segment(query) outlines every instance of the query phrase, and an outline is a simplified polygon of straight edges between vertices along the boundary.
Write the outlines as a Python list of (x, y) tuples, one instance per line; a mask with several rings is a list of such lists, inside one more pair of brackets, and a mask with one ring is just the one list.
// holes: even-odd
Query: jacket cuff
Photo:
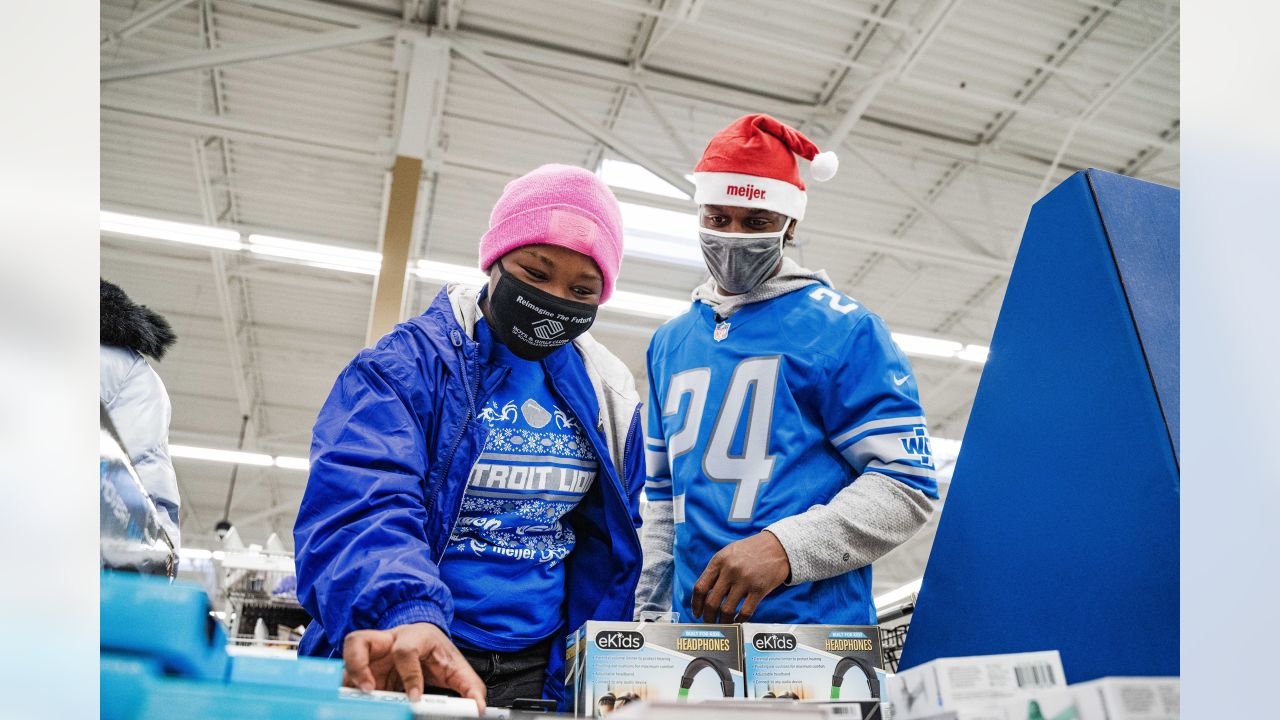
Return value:
[(791, 574), (784, 582), (784, 586), (793, 586), (813, 580), (806, 571), (807, 563), (802, 550), (807, 544), (807, 540), (804, 526), (797, 516), (789, 516), (770, 525), (764, 529), (776, 537), (786, 553), (791, 570)]
[(397, 626), (421, 622), (430, 623), (440, 628), (445, 634), (449, 636), (449, 625), (441, 608), (433, 602), (421, 600), (408, 600), (390, 608), (378, 619), (378, 630), (386, 630)]

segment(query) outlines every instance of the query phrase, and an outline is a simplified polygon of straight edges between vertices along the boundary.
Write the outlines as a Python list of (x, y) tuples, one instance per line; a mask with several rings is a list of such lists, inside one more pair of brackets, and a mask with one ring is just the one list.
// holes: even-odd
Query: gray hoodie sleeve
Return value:
[[(839, 492), (826, 505), (815, 505), (806, 511), (774, 523), (766, 529), (778, 538), (788, 556), (792, 572), (788, 586), (830, 578), (870, 564), (904, 542), (921, 529), (933, 513), (933, 501), (922, 492), (881, 474), (867, 471)], [(646, 546), (646, 573), (648, 566), (648, 550)]]
[(643, 566), (636, 593), (635, 619), (639, 620), (641, 612), (671, 612), (674, 533), (673, 502), (669, 501), (650, 501), (645, 504), (641, 540), (643, 555)]

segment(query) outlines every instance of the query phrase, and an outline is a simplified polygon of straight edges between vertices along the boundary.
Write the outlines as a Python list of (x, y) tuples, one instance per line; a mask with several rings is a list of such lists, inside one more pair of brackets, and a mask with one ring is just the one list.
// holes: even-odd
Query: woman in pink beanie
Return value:
[(598, 307), (612, 292), (622, 256), (622, 228), (618, 203), (606, 185), (582, 168), (548, 164), (506, 185), (480, 244), (480, 266), (490, 274), (484, 289), (448, 284), (425, 313), (400, 325), (354, 359), (338, 378), (314, 428), (310, 476), (294, 530), (299, 598), (314, 619), (299, 647), (300, 654), (345, 659), (344, 684), (363, 689), (403, 690), (413, 699), (423, 692), (450, 692), (501, 707), (525, 697), (552, 699), (564, 711), (564, 637), (587, 620), (630, 620), (640, 568), (639, 495), (644, 479), (637, 392), (629, 369), (587, 334)]

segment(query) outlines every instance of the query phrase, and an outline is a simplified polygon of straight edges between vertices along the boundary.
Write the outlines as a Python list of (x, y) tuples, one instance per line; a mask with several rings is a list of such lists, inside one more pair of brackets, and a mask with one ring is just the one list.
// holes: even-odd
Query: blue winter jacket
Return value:
[[(383, 629), (414, 622), (430, 622), (448, 631), (453, 611), (451, 594), (437, 570), (455, 523), (471, 469), (485, 445), (487, 429), (475, 416), (507, 369), (479, 366), (473, 330), (478, 313), (474, 292), (454, 286), (441, 291), (427, 312), (399, 325), (373, 348), (362, 350), (340, 374), (314, 425), (310, 475), (294, 529), (299, 599), (313, 618), (299, 648), (299, 654), (340, 658), (345, 635), (356, 629)], [(543, 695), (564, 707), (564, 635), (587, 620), (630, 620), (641, 565), (639, 495), (644, 479), (638, 403), (633, 381), (625, 366), (586, 334), (543, 360), (554, 394), (571, 409), (601, 462), (597, 481), (568, 518), (576, 534), (576, 547), (567, 559), (563, 625), (553, 637)], [(500, 601), (529, 602), (528, 598), (510, 597)]]

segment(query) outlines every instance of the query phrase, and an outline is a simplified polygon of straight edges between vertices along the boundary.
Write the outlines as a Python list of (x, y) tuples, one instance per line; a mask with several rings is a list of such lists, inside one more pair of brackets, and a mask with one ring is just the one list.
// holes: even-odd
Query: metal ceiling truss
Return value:
[(100, 42), (102, 46), (118, 44), (122, 41), (190, 4), (194, 0), (162, 0), (144, 11), (132, 17), (112, 31), (102, 35)]
[[(464, 0), (405, 0), (383, 10), (324, 0), (219, 0), (219, 6), (239, 5), (330, 24), (333, 29), (233, 47), (219, 47), (210, 0), (148, 0), (154, 4), (100, 36), (103, 48), (118, 44), (197, 3), (203, 51), (103, 66), (103, 89), (130, 79), (197, 71), (207, 105), (187, 112), (149, 100), (107, 98), (101, 105), (103, 122), (195, 137), (191, 146), (205, 224), (289, 236), (289, 231), (246, 227), (237, 206), (233, 153), (251, 145), (387, 171), (420, 124), (407, 123), (407, 73), (398, 73), (392, 138), (343, 136), (226, 116), (222, 67), (394, 40), (399, 43), (428, 38), (449, 44), (449, 51), (592, 139), (585, 163), (593, 169), (607, 149), (693, 195), (684, 173), (697, 159), (701, 138), (684, 139), (675, 121), (687, 110), (767, 112), (825, 139), (820, 148), (851, 153), (907, 200), (909, 207), (890, 233), (806, 230), (806, 237), (866, 255), (854, 282), (892, 260), (905, 267), (910, 277), (880, 304), (882, 315), (902, 305), (935, 266), (974, 273), (969, 297), (930, 329), (894, 325), (899, 331), (982, 343), (990, 299), (1005, 286), (1022, 231), (998, 223), (987, 180), (1039, 184), (1038, 197), (1057, 174), (1074, 169), (1066, 156), (1077, 136), (1116, 142), (1132, 155), (1119, 170), (1128, 174), (1169, 172), (1152, 161), (1178, 144), (1178, 119), (1157, 134), (1098, 120), (1104, 109), (1178, 39), (1174, 4), (1134, 7), (1116, 0), (1077, 0), (1081, 17), (1051, 53), (1030, 64), (1013, 48), (984, 48), (977, 52), (1031, 69), (1011, 95), (959, 87), (913, 73), (944, 33), (964, 0), (926, 0), (908, 21), (896, 0), (886, 0), (864, 9), (840, 0), (805, 0), (806, 6), (865, 21), (842, 50), (818, 49), (732, 27), (715, 27), (717, 36), (818, 61), (830, 71), (821, 87), (766, 90), (681, 72), (661, 49), (683, 27), (700, 22), (705, 0), (576, 0), (584, 5), (604, 4), (636, 13), (636, 37), (622, 56), (609, 58), (561, 45), (556, 37), (521, 39), (485, 31), (459, 29)], [(370, 290), (368, 275), (304, 272), (242, 252), (212, 251), (207, 262), (176, 249), (127, 257), (140, 266), (213, 273), (220, 323), (233, 377), (236, 409), (250, 417), (246, 448), (302, 443), (305, 432), (271, 433), (263, 391), (263, 358), (273, 367), (291, 352), (289, 345), (322, 342), (321, 356), (350, 341), (346, 337), (255, 325), (249, 280), (312, 291), (319, 286), (355, 295)], [(448, 154), (434, 134), (426, 138), (410, 257), (422, 257), (438, 178), (502, 182), (528, 169)], [(906, 126), (873, 111), (887, 88), (919, 92), (940, 103), (954, 103), (991, 120), (975, 137), (954, 137)], [(1086, 92), (1097, 79), (1069, 59), (1111, 17), (1144, 24), (1155, 40), (1111, 82)], [(934, 431), (941, 437), (960, 432), (974, 397), (965, 390), (981, 373), (982, 365), (956, 359), (928, 358), (919, 363), (930, 396)], [(268, 468), (243, 471), (265, 485), (270, 499), (234, 521), (243, 527), (264, 521), (277, 531), (280, 520), (296, 510), (295, 482)], [(564, 87), (571, 76), (607, 83), (616, 88), (605, 112), (596, 116), (547, 88)], [(985, 222), (942, 210), (939, 200), (960, 177), (975, 184)], [(651, 114), (653, 128), (671, 139), (657, 151), (615, 131), (623, 112)], [(618, 199), (689, 213), (690, 201), (617, 188)], [(601, 332), (647, 333), (659, 321), (620, 319), (606, 310), (599, 323)], [(898, 161), (943, 167), (931, 184), (903, 182)], [(1054, 155), (1016, 139), (1047, 128), (1064, 132)], [(208, 537), (216, 517), (184, 504), (184, 525), (193, 525), (193, 537)], [(937, 225), (945, 242), (919, 242), (911, 229), (923, 217)], [(1054, 78), (1081, 100), (1045, 98)], [(271, 403), (273, 413), (311, 413), (314, 409)], [(223, 406), (230, 410), (229, 398), (186, 395)], [(433, 113), (426, 128), (438, 134), (443, 116)], [(1152, 92), (1138, 86), (1125, 97), (1148, 98)], [(879, 48), (876, 64), (864, 60), (867, 48)], [(213, 318), (190, 315), (212, 329)], [(410, 275), (408, 288), (424, 284)]]
[[(212, 251), (210, 255), (216, 292), (231, 365), (238, 409), (241, 415), (248, 418), (245, 436), (249, 450), (261, 448), (261, 436), (268, 431), (263, 393), (264, 382), (254, 349), (252, 302), (247, 281), (242, 277), (236, 279), (234, 287), (227, 271), (227, 258), (222, 251)], [(205, 138), (193, 139), (193, 157), (205, 224), (213, 226), (238, 221), (240, 217), (234, 185), (230, 150), (225, 137), (214, 137), (209, 140), (217, 146), (217, 158), (225, 200), (221, 211), (215, 200), (212, 180), (209, 175), (209, 160)], [(217, 52), (217, 34), (210, 0), (199, 0), (199, 31), (202, 42), (209, 52)], [(225, 91), (220, 67), (209, 68), (207, 79), (214, 116), (221, 116), (225, 107)], [(273, 473), (254, 466), (250, 476), (260, 483), (266, 480), (269, 496), (274, 503), (279, 501), (280, 491)]]

